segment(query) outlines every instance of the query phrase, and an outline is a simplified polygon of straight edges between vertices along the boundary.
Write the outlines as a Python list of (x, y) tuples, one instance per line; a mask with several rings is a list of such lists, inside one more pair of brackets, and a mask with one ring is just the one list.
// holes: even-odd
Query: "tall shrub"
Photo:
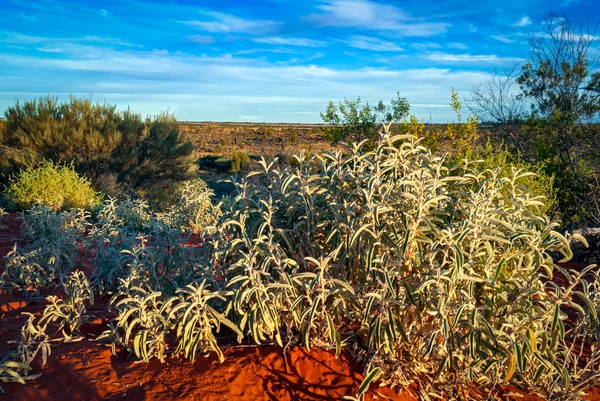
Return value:
[(71, 97), (69, 101), (60, 103), (56, 97), (47, 96), (36, 100), (15, 103), (5, 111), (5, 122), (0, 139), (1, 167), (4, 177), (0, 177), (0, 183), (6, 184), (9, 175), (33, 163), (49, 160), (59, 163), (72, 162), (76, 171), (89, 177), (95, 184), (112, 181), (106, 177), (113, 177), (119, 185), (130, 191), (149, 186), (154, 186), (168, 190), (180, 180), (191, 178), (194, 167), (193, 146), (181, 133), (174, 117), (166, 112), (144, 120), (141, 115), (130, 110), (118, 111), (115, 105), (95, 103), (89, 98), (82, 99)]

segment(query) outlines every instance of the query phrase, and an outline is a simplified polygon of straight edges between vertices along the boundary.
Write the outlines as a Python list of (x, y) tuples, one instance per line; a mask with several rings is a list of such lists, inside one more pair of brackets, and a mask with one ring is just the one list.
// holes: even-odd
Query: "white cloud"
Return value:
[(104, 17), (105, 17), (109, 16), (109, 12), (105, 9), (102, 9), (98, 11), (98, 15)]
[(451, 48), (463, 50), (467, 49), (467, 47), (465, 44), (457, 42), (450, 42), (452, 43), (448, 43), (447, 46), (449, 48)]
[(532, 22), (529, 16), (524, 16), (522, 17), (510, 26), (517, 27), (524, 27), (530, 25)]
[(322, 47), (326, 45), (326, 42), (311, 39), (303, 38), (298, 38), (275, 36), (265, 37), (253, 39), (254, 42), (267, 44), (280, 45), (286, 45), (302, 47)]
[(492, 35), (491, 37), (496, 40), (505, 43), (514, 43), (515, 41), (516, 40), (512, 39), (505, 35)]
[(213, 33), (244, 33), (256, 35), (262, 35), (276, 32), (283, 23), (269, 20), (248, 20), (237, 17), (233, 15), (218, 12), (206, 11), (202, 13), (214, 19), (211, 21), (197, 20), (179, 21), (183, 23), (194, 27), (200, 30), (207, 31)]
[(483, 62), (491, 63), (495, 62), (506, 61), (517, 61), (521, 59), (517, 58), (505, 57), (500, 57), (494, 54), (488, 55), (455, 54), (452, 54), (440, 52), (435, 52), (424, 56), (424, 58), (435, 61), (460, 62), (474, 63)]
[(348, 45), (354, 48), (369, 50), (374, 51), (403, 51), (404, 49), (398, 46), (392, 42), (383, 40), (376, 38), (363, 36), (357, 35), (359, 36), (351, 36), (349, 42), (348, 40)]
[(0, 31), (3, 35), (0, 38), (0, 43), (5, 43), (25, 45), (42, 44), (59, 44), (92, 43), (100, 43), (131, 47), (142, 47), (138, 45), (116, 38), (87, 35), (82, 37), (74, 37), (70, 38), (64, 37), (48, 37), (24, 35), (6, 31)]
[(437, 49), (441, 48), (441, 45), (439, 43), (429, 42), (426, 42), (422, 43), (412, 43), (411, 46), (412, 47), (416, 49), (422, 50), (429, 49)]
[(446, 32), (449, 24), (437, 22), (416, 22), (411, 16), (394, 6), (372, 2), (367, 0), (329, 0), (324, 4), (317, 6), (321, 13), (312, 14), (307, 17), (308, 21), (319, 27), (333, 26), (338, 27), (352, 27), (371, 30), (392, 31), (404, 36), (430, 36)]

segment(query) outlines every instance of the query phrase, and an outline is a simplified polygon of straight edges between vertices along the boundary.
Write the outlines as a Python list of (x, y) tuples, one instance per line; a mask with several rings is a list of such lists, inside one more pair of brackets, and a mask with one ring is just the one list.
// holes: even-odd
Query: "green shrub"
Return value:
[[(488, 171), (495, 171), (498, 178), (507, 178), (513, 175), (513, 170), (519, 170), (525, 172), (534, 173), (529, 175), (521, 176), (516, 184), (522, 185), (530, 190), (532, 195), (536, 197), (542, 197), (544, 205), (540, 209), (541, 212), (557, 216), (558, 212), (555, 205), (556, 193), (554, 186), (554, 175), (547, 174), (545, 170), (545, 165), (541, 163), (535, 164), (531, 164), (525, 161), (518, 155), (511, 153), (507, 148), (502, 145), (498, 145), (494, 146), (488, 141), (484, 147), (472, 155), (472, 159), (480, 161), (472, 164), (472, 168), (481, 173)], [(504, 193), (508, 192), (505, 188)]]
[(74, 208), (92, 209), (102, 201), (102, 195), (94, 190), (88, 180), (78, 175), (72, 165), (58, 165), (48, 160), (35, 167), (28, 168), (12, 178), (5, 194), (7, 201), (16, 208), (24, 210), (31, 208), (35, 204), (44, 204), (55, 210), (66, 210)]
[(239, 172), (246, 168), (249, 162), (250, 161), (249, 156), (245, 151), (240, 150), (236, 150), (232, 152), (232, 157), (231, 172)]
[[(2, 131), (0, 146), (0, 171), (8, 177), (32, 164), (47, 160), (57, 163), (73, 163), (75, 170), (89, 178), (98, 190), (100, 186), (111, 188), (111, 195), (118, 195), (124, 190), (134, 193), (138, 188), (157, 187), (168, 193), (180, 181), (192, 178), (195, 166), (193, 156), (193, 145), (179, 130), (178, 123), (172, 115), (165, 113), (144, 120), (141, 115), (128, 110), (118, 111), (114, 105), (93, 103), (91, 98), (81, 99), (72, 97), (68, 102), (60, 103), (57, 98), (49, 96), (22, 103), (17, 102), (5, 111), (6, 122)], [(7, 184), (6, 180), (0, 176), (0, 184)]]
[(380, 123), (388, 124), (405, 120), (408, 115), (410, 107), (407, 99), (402, 97), (397, 93), (396, 99), (392, 99), (389, 105), (385, 105), (383, 101), (379, 101), (375, 107), (366, 102), (363, 106), (360, 96), (355, 100), (346, 99), (336, 105), (332, 100), (328, 103), (326, 111), (320, 114), (322, 121), (329, 125), (322, 130), (323, 137), (328, 141), (334, 144), (345, 141), (375, 140), (380, 129)]

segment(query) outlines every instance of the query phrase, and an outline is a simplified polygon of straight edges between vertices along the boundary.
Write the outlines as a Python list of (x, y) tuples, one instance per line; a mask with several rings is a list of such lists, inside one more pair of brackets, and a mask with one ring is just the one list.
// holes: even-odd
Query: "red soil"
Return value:
[[(32, 373), (42, 373), (42, 376), (23, 385), (16, 383), (0, 383), (11, 400), (131, 400), (168, 400), (175, 399), (220, 401), (225, 400), (332, 400), (347, 396), (354, 396), (362, 380), (362, 368), (346, 352), (336, 359), (333, 353), (316, 348), (308, 351), (303, 347), (294, 347), (288, 350), (285, 359), (283, 349), (273, 346), (234, 346), (224, 349), (225, 362), (219, 363), (215, 356), (199, 358), (193, 364), (186, 360), (170, 359), (164, 364), (155, 361), (148, 364), (135, 362), (127, 357), (127, 353), (119, 351), (114, 357), (109, 347), (92, 341), (105, 329), (110, 316), (106, 309), (106, 299), (99, 299), (88, 311), (96, 318), (81, 328), (87, 339), (79, 342), (54, 346), (46, 366), (42, 369), (35, 360)], [(42, 313), (46, 300), (31, 303), (19, 296), (0, 293), (0, 355), (12, 348), (8, 341), (17, 339), (26, 317), (21, 312)], [(418, 399), (412, 391), (391, 389), (372, 385), (367, 400), (389, 400), (410, 401)], [(19, 222), (11, 215), (5, 222), (9, 229), (0, 232), (0, 255), (6, 255), (19, 235)], [(540, 400), (540, 398), (510, 387), (499, 390), (499, 399), (516, 399), (524, 401)], [(600, 400), (600, 391), (594, 389), (589, 400)], [(90, 268), (86, 262), (84, 268)]]

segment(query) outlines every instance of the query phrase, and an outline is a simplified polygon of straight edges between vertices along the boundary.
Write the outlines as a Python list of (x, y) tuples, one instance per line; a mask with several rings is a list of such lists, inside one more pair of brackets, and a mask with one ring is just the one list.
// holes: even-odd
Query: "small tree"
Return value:
[(535, 112), (547, 118), (552, 118), (557, 115), (567, 124), (586, 122), (596, 117), (600, 111), (600, 72), (596, 71), (600, 57), (589, 54), (590, 47), (595, 39), (598, 25), (577, 21), (567, 16), (549, 12), (541, 25), (543, 33), (529, 38), (529, 60), (523, 67), (522, 73), (517, 80), (525, 97), (532, 101)]
[(496, 131), (500, 134), (502, 141), (522, 152), (525, 150), (520, 129), (520, 125), (527, 114), (527, 105), (525, 99), (520, 94), (516, 79), (521, 68), (519, 64), (514, 64), (500, 72), (496, 68), (492, 73), (489, 81), (477, 85), (472, 88), (468, 106), (470, 110), (480, 118), (482, 122), (495, 124)]
[[(600, 188), (595, 184), (600, 173), (600, 152), (597, 145), (600, 141), (600, 131), (597, 124), (600, 113), (600, 57), (590, 52), (598, 25), (549, 12), (541, 24), (541, 34), (532, 35), (529, 41), (529, 57), (518, 75), (515, 67), (507, 70), (505, 76), (492, 75), (492, 81), (474, 88), (472, 92), (471, 107), (485, 119), (496, 123), (501, 140), (514, 151), (518, 151), (531, 164), (543, 163), (546, 174), (556, 176), (557, 200), (558, 207), (565, 223), (581, 223), (599, 217), (592, 215), (596, 209), (591, 202), (590, 190), (600, 195)], [(524, 106), (528, 103), (531, 107), (531, 113), (525, 113)], [(519, 85), (520, 92), (514, 91), (514, 82)]]
[(328, 127), (324, 132), (324, 137), (333, 143), (344, 141), (354, 140), (359, 141), (364, 139), (373, 140), (376, 138), (380, 123), (400, 122), (408, 116), (410, 107), (407, 98), (401, 98), (397, 92), (397, 98), (391, 100), (389, 105), (386, 105), (380, 100), (374, 108), (367, 101), (363, 106), (360, 96), (355, 100), (351, 100), (345, 99), (337, 104), (330, 100), (325, 113), (320, 114), (324, 123), (334, 125), (334, 127)]

